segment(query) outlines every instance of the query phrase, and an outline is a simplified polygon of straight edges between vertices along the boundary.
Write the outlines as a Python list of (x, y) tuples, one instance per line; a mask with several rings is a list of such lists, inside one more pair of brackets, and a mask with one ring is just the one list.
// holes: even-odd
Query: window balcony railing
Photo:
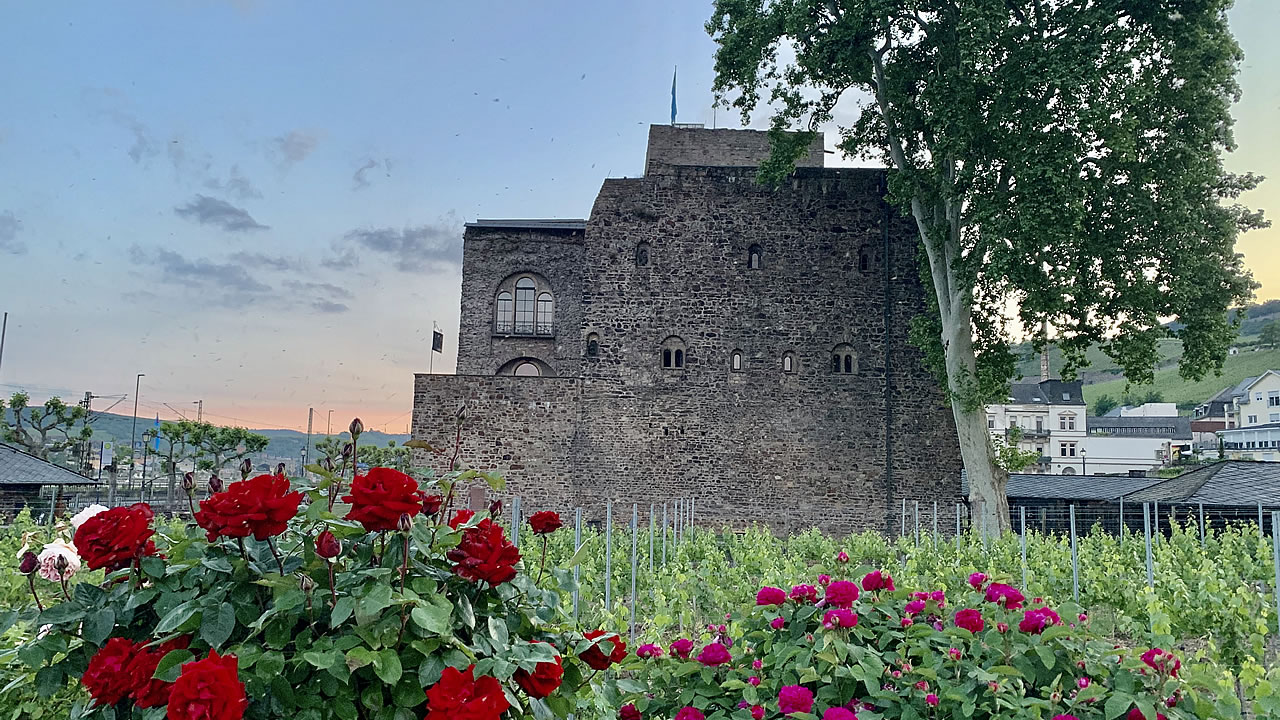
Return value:
[(1020, 433), (1023, 439), (1041, 439), (1049, 437), (1050, 433), (1049, 428), (1037, 428), (1011, 427), (1006, 429), (1005, 433), (1007, 438), (1011, 438), (1016, 432)]
[(1037, 465), (1047, 466), (1052, 464), (1053, 460), (1051, 456), (1040, 456), (1036, 461)]
[(505, 336), (538, 337), (554, 337), (554, 325), (550, 323), (516, 322), (506, 320), (494, 321), (493, 330), (494, 335)]

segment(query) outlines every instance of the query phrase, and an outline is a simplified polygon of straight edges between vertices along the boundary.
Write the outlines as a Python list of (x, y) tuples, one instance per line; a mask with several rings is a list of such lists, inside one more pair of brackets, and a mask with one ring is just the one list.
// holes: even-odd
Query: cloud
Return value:
[(231, 254), (228, 259), (236, 263), (246, 266), (260, 266), (280, 271), (290, 271), (302, 269), (304, 265), (301, 261), (281, 256), (275, 256), (262, 253), (239, 251)]
[(353, 176), (353, 190), (358, 190), (368, 187), (369, 183), (365, 176), (368, 171), (377, 167), (378, 163), (370, 158), (366, 163), (356, 170)]
[(350, 231), (335, 245), (336, 257), (321, 263), (328, 267), (334, 267), (332, 263), (340, 260), (347, 266), (354, 265), (362, 255), (372, 255), (377, 263), (390, 262), (394, 268), (402, 272), (412, 273), (446, 269), (457, 266), (461, 259), (461, 230), (452, 223), (442, 222), (398, 229), (390, 228), (363, 229)]
[(228, 179), (224, 181), (211, 177), (205, 181), (205, 187), (212, 190), (225, 192), (236, 197), (241, 200), (260, 199), (264, 196), (253, 184), (249, 179), (242, 174), (238, 165), (231, 166)]
[(317, 147), (320, 138), (316, 133), (294, 130), (285, 135), (276, 137), (270, 141), (270, 147), (275, 161), (282, 170), (286, 170), (308, 157)]
[(22, 224), (9, 210), (0, 214), (0, 253), (4, 253), (16, 255), (24, 255), (27, 251), (27, 245), (16, 238)]
[(349, 247), (340, 247), (340, 243), (334, 243), (335, 254), (320, 261), (321, 266), (332, 270), (341, 271), (346, 271), (359, 265), (359, 256), (353, 248)]
[(353, 295), (349, 290), (330, 283), (289, 280), (284, 283), (285, 287), (296, 293), (317, 294), (326, 295), (333, 299), (353, 299)]
[(349, 308), (346, 304), (324, 300), (318, 300), (312, 303), (312, 307), (319, 312), (331, 314), (335, 314), (347, 312)]
[(242, 232), (268, 229), (268, 226), (262, 225), (252, 218), (246, 210), (234, 206), (224, 201), (197, 193), (193, 200), (184, 205), (175, 208), (175, 214), (193, 220), (201, 224), (218, 226), (229, 232)]
[(159, 271), (154, 281), (211, 291), (224, 291), (232, 294), (224, 298), (224, 304), (242, 304), (248, 300), (243, 295), (263, 294), (270, 291), (271, 287), (257, 280), (241, 264), (216, 262), (205, 258), (188, 258), (172, 250), (161, 248), (144, 249), (136, 244), (129, 249), (135, 263), (152, 266)]

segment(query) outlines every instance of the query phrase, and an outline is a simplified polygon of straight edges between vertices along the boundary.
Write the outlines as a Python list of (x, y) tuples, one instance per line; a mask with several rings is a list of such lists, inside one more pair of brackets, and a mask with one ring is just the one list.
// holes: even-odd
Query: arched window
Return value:
[(495, 332), (501, 334), (510, 334), (513, 330), (513, 298), (510, 292), (504, 291), (498, 294), (495, 304)]
[(649, 265), (650, 259), (649, 252), (650, 250), (648, 242), (641, 242), (636, 246), (635, 255), (635, 263), (637, 267), (644, 267)]
[(846, 343), (842, 343), (835, 346), (832, 351), (832, 362), (831, 366), (833, 374), (842, 374), (849, 375), (856, 374), (858, 367), (857, 355), (852, 346)]
[(871, 258), (870, 251), (865, 246), (859, 250), (858, 261), (858, 269), (862, 272), (868, 272), (871, 268)]
[(554, 316), (553, 299), (551, 293), (543, 292), (537, 297), (536, 312), (536, 335), (552, 335), (553, 320)]
[(597, 357), (599, 350), (599, 334), (592, 332), (587, 335), (586, 354), (589, 357)]
[(539, 377), (541, 374), (539, 367), (535, 364), (531, 362), (523, 362), (515, 367), (513, 375), (517, 376), (528, 377)]
[(743, 356), (741, 350), (734, 350), (731, 355), (731, 361), (730, 365), (732, 371), (739, 372), (743, 370)]
[(518, 357), (507, 362), (499, 367), (496, 374), (500, 376), (535, 377), (553, 377), (555, 374), (551, 367), (536, 357)]
[(1064, 467), (1061, 471), (1061, 475), (1072, 475), (1076, 474), (1074, 469), (1071, 467)]
[(665, 369), (682, 369), (685, 364), (685, 346), (683, 340), (676, 336), (670, 336), (661, 343), (661, 355), (662, 367)]
[(760, 269), (762, 260), (762, 250), (761, 246), (757, 244), (753, 244), (749, 249), (748, 260), (748, 269)]
[(783, 353), (782, 366), (783, 373), (795, 373), (795, 360), (794, 353), (790, 352)]
[(515, 333), (529, 335), (534, 334), (535, 324), (535, 301), (536, 285), (532, 279), (527, 277), (517, 280), (515, 294)]

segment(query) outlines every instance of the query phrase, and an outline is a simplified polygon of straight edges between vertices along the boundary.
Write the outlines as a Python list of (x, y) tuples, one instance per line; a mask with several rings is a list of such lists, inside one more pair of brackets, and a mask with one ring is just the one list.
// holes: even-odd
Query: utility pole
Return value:
[(197, 405), (197, 422), (202, 422), (203, 408), (203, 399), (192, 402)]
[(328, 412), (328, 419), (326, 431), (326, 436), (331, 435), (331, 427), (332, 415), (333, 411), (331, 408)]
[(8, 312), (3, 312), (3, 320), (0, 324), (0, 365), (2, 365), (3, 354), (5, 337), (7, 333), (7, 318)]
[[(82, 474), (85, 478), (90, 477), (92, 444), (91, 439), (85, 439), (81, 445)], [(91, 416), (91, 406), (92, 400), (96, 397), (90, 391), (86, 391), (80, 405), (86, 412), (85, 419), (86, 426)]]
[(144, 372), (136, 375), (135, 390), (135, 404), (133, 416), (131, 435), (130, 452), (129, 482), (132, 483), (132, 477), (134, 462), (134, 451), (136, 439), (136, 429), (140, 382), (141, 377), (145, 376)]
[(308, 408), (307, 441), (302, 453), (302, 464), (299, 475), (305, 477), (306, 467), (311, 451), (311, 439), (313, 424), (314, 408)]

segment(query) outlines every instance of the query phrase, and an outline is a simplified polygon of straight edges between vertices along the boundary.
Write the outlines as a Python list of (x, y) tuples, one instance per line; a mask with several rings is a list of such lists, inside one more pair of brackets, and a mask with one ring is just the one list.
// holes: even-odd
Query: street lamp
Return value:
[(1082, 448), (1080, 452), (1081, 459), (1082, 463), (1082, 475), (1087, 475), (1087, 465), (1086, 467), (1087, 449)]
[(136, 429), (140, 383), (140, 378), (146, 375), (143, 372), (136, 375), (135, 386), (135, 402), (132, 423), (130, 450), (130, 455), (129, 482), (131, 487), (133, 476), (135, 459), (133, 454), (136, 440)]
[(334, 412), (331, 408), (328, 412), (328, 418), (327, 422), (326, 435), (331, 435), (331, 429), (332, 413)]

